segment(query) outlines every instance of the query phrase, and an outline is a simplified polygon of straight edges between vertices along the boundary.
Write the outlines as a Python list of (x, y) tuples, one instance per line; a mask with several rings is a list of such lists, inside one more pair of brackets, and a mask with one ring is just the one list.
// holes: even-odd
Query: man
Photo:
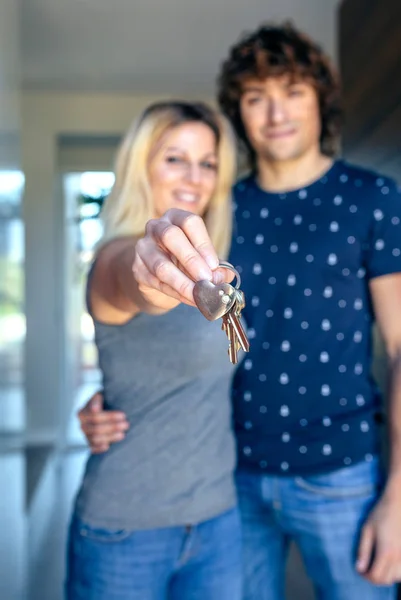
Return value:
[[(247, 305), (244, 312), (252, 348), (237, 370), (233, 387), (234, 419), (238, 443), (238, 489), (244, 529), (245, 600), (279, 600), (284, 598), (285, 557), (290, 539), (297, 542), (318, 597), (327, 600), (382, 600), (396, 597), (394, 583), (401, 578), (401, 197), (393, 181), (332, 158), (338, 142), (341, 110), (338, 79), (327, 58), (315, 44), (290, 26), (262, 27), (233, 46), (219, 78), (219, 101), (247, 152), (253, 173), (235, 185), (236, 220), (230, 261), (240, 269)], [(374, 317), (381, 330), (389, 360), (391, 380), (389, 404), (390, 462), (386, 486), (382, 488), (379, 446), (381, 411), (379, 393), (371, 377), (371, 326)], [(108, 417), (100, 408), (97, 419), (113, 429), (111, 435), (99, 439), (98, 450), (106, 449), (118, 429), (110, 424), (117, 414)], [(81, 414), (84, 432), (96, 422), (89, 405)]]

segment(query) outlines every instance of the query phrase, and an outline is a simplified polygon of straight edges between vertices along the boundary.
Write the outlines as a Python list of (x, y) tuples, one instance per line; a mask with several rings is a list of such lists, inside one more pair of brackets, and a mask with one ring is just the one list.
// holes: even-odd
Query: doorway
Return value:
[(87, 276), (94, 257), (96, 246), (102, 236), (103, 230), (100, 214), (103, 202), (109, 193), (114, 181), (114, 173), (107, 171), (66, 172), (63, 177), (63, 190), (65, 209), (65, 241), (64, 258), (65, 288), (66, 294), (64, 322), (65, 332), (65, 377), (67, 392), (73, 400), (72, 404), (73, 408), (67, 434), (67, 443), (75, 445), (83, 439), (76, 416), (77, 411), (95, 391), (101, 388), (101, 377), (97, 362), (97, 353), (94, 341), (94, 329), (92, 320), (87, 310), (85, 294)]

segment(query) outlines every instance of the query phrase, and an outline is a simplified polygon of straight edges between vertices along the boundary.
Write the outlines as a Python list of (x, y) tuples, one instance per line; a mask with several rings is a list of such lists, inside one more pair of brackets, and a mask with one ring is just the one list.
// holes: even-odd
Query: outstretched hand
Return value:
[(219, 258), (214, 248), (202, 218), (192, 213), (178, 209), (171, 209), (162, 217), (148, 222), (145, 236), (137, 242), (133, 271), (136, 281), (144, 299), (157, 306), (164, 306), (166, 296), (180, 302), (194, 306), (193, 291), (195, 282), (202, 280), (208, 280), (214, 283), (230, 282), (233, 278), (233, 273), (226, 269), (219, 268)]

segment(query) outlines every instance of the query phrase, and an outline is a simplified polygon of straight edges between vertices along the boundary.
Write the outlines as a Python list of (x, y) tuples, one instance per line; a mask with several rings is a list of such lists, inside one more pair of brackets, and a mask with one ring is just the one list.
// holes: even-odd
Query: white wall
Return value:
[[(24, 127), (29, 121), (36, 120), (39, 128), (44, 128), (46, 132), (56, 135), (60, 133), (79, 134), (110, 134), (124, 132), (133, 118), (151, 102), (168, 98), (168, 96), (154, 96), (142, 94), (105, 94), (47, 92), (24, 91), (22, 101)], [(195, 99), (202, 99), (198, 95)]]

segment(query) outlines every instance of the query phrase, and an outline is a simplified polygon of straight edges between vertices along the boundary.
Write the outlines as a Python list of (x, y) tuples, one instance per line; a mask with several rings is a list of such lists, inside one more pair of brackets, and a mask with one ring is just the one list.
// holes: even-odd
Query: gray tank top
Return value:
[(235, 466), (235, 445), (232, 431), (230, 392), (233, 369), (227, 357), (227, 340), (219, 322), (210, 323), (195, 308), (181, 305), (160, 317), (141, 313), (122, 326), (106, 325), (95, 321), (95, 336), (103, 378), (105, 403), (109, 408), (125, 411), (131, 426), (124, 440), (115, 444), (104, 454), (90, 456), (76, 503), (76, 510), (81, 519), (95, 527), (114, 529), (146, 529), (199, 523), (214, 517), (233, 507), (236, 501), (233, 473)]

